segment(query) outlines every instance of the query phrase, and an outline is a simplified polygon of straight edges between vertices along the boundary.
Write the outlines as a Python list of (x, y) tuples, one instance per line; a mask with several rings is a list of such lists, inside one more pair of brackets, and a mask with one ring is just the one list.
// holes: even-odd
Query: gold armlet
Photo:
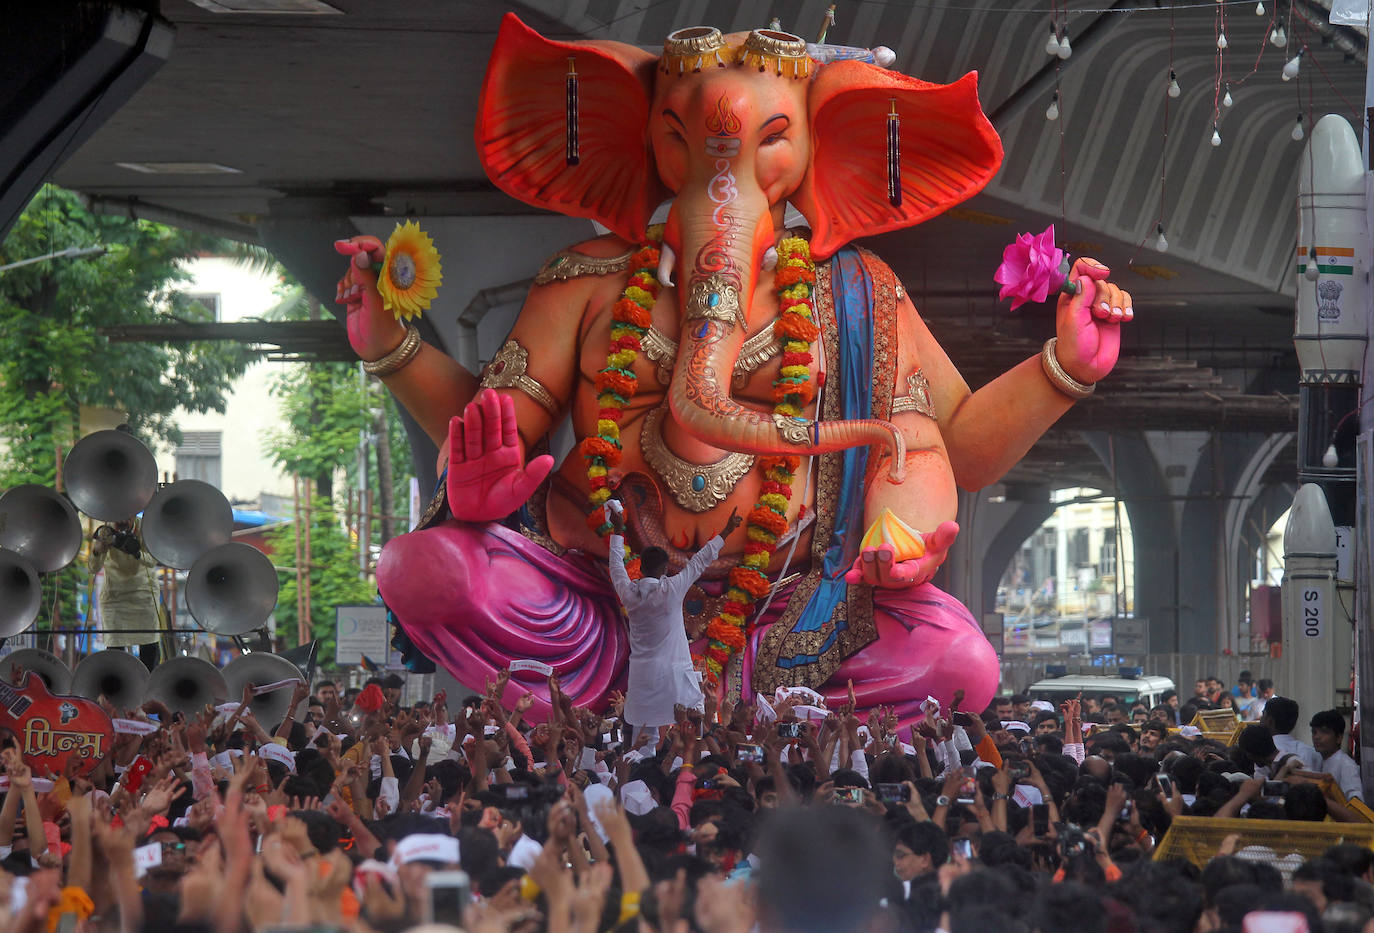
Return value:
[(617, 256), (609, 257), (595, 257), (574, 251), (568, 250), (557, 253), (547, 261), (534, 278), (535, 285), (543, 285), (556, 281), (563, 281), (586, 275), (605, 275), (623, 271), (628, 268), (633, 250)]
[(555, 417), (559, 413), (559, 404), (553, 395), (539, 382), (526, 374), (528, 363), (528, 351), (516, 340), (510, 339), (503, 345), (483, 371), (481, 385), (485, 388), (517, 388), (528, 395)]
[(412, 362), (418, 354), (422, 345), (422, 341), (418, 329), (411, 323), (403, 340), (394, 350), (375, 361), (363, 361), (363, 368), (366, 373), (380, 378), (394, 374)]
[(929, 417), (934, 420), (938, 419), (931, 395), (929, 381), (918, 367), (907, 379), (908, 395), (894, 398), (891, 404), (891, 413), (896, 414), (902, 412), (915, 412)]
[(1075, 399), (1084, 399), (1093, 394), (1096, 384), (1085, 384), (1077, 381), (1064, 370), (1057, 357), (1056, 351), (1057, 337), (1052, 337), (1043, 344), (1041, 356), (1041, 365), (1046, 376), (1053, 386), (1065, 395)]

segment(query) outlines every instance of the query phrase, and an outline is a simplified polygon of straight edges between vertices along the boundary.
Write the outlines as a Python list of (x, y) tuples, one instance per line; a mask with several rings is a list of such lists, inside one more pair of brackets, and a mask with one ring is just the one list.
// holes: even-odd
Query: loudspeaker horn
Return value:
[(150, 450), (132, 434), (116, 430), (104, 430), (86, 436), (75, 444), (64, 461), (64, 483), (73, 504), (82, 512), (100, 521), (118, 521), (130, 518), (144, 510), (157, 488), (158, 474), (156, 461)]
[(223, 494), (212, 485), (198, 480), (181, 480), (159, 489), (154, 495), (144, 511), (142, 523), (142, 540), (149, 553), (162, 564), (177, 569), (188, 569), (207, 551), (230, 542), (233, 528), (232, 508)]
[(69, 695), (73, 672), (55, 655), (39, 648), (24, 648), (15, 650), (0, 660), (0, 668), (4, 669), (0, 679), (7, 683), (13, 683), (15, 679), (12, 675), (14, 668), (35, 674), (43, 681), (51, 694), (58, 695)]
[(212, 664), (197, 657), (175, 657), (156, 666), (147, 682), (146, 699), (160, 701), (174, 713), (179, 712), (189, 718), (200, 712), (208, 705), (217, 704), (230, 696), (223, 674)]
[(91, 655), (79, 662), (73, 674), (70, 690), (72, 695), (95, 699), (104, 696), (120, 712), (139, 707), (144, 701), (149, 672), (137, 655), (126, 651), (108, 649)]
[(79, 553), (83, 535), (80, 519), (72, 503), (49, 487), (36, 484), (23, 484), (10, 489), (0, 496), (0, 546), (18, 553), (27, 558), (38, 573), (53, 573), (69, 565)]
[(0, 549), (0, 637), (7, 638), (20, 634), (29, 628), (37, 617), (40, 610), (42, 599), (41, 586), (37, 571), (29, 560), (16, 552)]
[[(289, 679), (305, 681), (301, 671), (295, 664), (275, 654), (260, 652), (254, 652), (240, 656), (225, 666), (222, 672), (230, 700), (236, 702), (241, 701), (243, 691), (248, 684), (261, 686)], [(261, 725), (271, 733), (282, 722), (291, 706), (292, 688), (285, 687), (272, 692), (253, 697), (250, 702), (250, 708)]]
[(189, 611), (198, 624), (207, 631), (224, 636), (241, 635), (261, 626), (267, 621), (276, 605), (279, 584), (276, 571), (269, 558), (259, 550), (241, 542), (232, 542), (212, 549), (196, 560), (187, 577), (185, 596)]

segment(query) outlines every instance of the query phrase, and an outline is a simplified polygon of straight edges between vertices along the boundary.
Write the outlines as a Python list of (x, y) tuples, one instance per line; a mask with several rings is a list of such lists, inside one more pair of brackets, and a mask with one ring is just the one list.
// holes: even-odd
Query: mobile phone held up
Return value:
[(1048, 805), (1044, 804), (1036, 804), (1031, 807), (1032, 815), (1033, 832), (1036, 837), (1042, 837), (1047, 835), (1049, 830), (1049, 816)]
[(976, 779), (970, 768), (963, 768), (964, 773), (959, 788), (957, 799), (957, 803), (964, 805), (974, 805), (977, 791)]
[(863, 792), (861, 787), (844, 787), (842, 788), (836, 788), (834, 792), (833, 801), (840, 804), (852, 804), (857, 805), (863, 803)]
[(778, 724), (778, 734), (779, 738), (788, 739), (799, 739), (803, 738), (805, 725), (801, 722), (783, 722)]
[(464, 912), (471, 899), (470, 879), (466, 873), (461, 871), (433, 871), (427, 877), (425, 883), (427, 895), (424, 902), (424, 922), (444, 924), (462, 928), (464, 923)]
[(953, 856), (957, 859), (961, 859), (967, 861), (973, 859), (973, 853), (971, 840), (966, 838), (957, 838), (951, 841), (951, 849)]
[(748, 763), (762, 763), (764, 759), (764, 755), (763, 748), (756, 744), (742, 743), (736, 746), (736, 759), (741, 762)]
[(885, 804), (905, 803), (910, 801), (910, 789), (907, 785), (899, 783), (878, 783), (875, 788), (878, 799)]

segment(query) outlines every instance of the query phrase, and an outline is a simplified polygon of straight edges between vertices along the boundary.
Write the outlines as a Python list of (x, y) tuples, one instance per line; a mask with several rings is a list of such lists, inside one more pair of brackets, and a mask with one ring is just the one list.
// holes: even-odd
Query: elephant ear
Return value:
[[(811, 85), (809, 102), (814, 161), (801, 187), (789, 198), (812, 225), (812, 254), (824, 259), (851, 240), (911, 226), (971, 197), (988, 183), (1000, 167), (1003, 151), (999, 137), (983, 112), (978, 99), (976, 71), (949, 85), (934, 84), (860, 62), (842, 61), (823, 66)], [(893, 206), (888, 197), (887, 125), (893, 99), (900, 119), (901, 205)]]
[[(651, 53), (629, 45), (608, 41), (562, 42), (547, 40), (508, 12), (503, 20), (482, 87), (476, 131), (476, 146), (485, 171), (495, 185), (525, 203), (567, 215), (593, 219), (632, 242), (642, 238), (652, 212), (667, 195), (653, 165), (647, 130), (651, 91), (656, 59)], [(567, 76), (570, 57), (577, 73), (579, 165), (566, 164), (568, 97)]]

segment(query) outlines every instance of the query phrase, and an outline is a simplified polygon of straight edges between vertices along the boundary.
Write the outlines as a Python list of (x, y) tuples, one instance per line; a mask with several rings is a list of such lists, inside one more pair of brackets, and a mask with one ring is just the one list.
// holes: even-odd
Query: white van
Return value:
[(1162, 676), (1148, 675), (1132, 676), (1069, 675), (1047, 678), (1032, 684), (1025, 693), (1031, 698), (1051, 701), (1057, 706), (1060, 702), (1079, 696), (1099, 698), (1109, 695), (1116, 696), (1122, 704), (1128, 707), (1138, 701), (1149, 707), (1160, 705), (1164, 692), (1176, 689), (1172, 679)]

